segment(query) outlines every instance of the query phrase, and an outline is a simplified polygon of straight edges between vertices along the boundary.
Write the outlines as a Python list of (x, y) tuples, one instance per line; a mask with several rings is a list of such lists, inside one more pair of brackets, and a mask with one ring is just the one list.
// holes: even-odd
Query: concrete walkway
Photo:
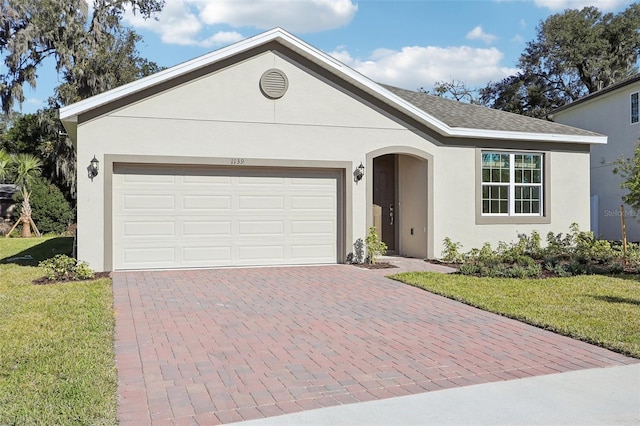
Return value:
[(431, 393), (435, 396), (448, 389), (579, 370), (614, 371), (607, 368), (638, 363), (634, 359), (471, 307), (383, 277), (392, 272), (433, 266), (417, 260), (390, 259), (399, 268), (382, 270), (369, 270), (347, 265), (113, 273), (113, 282), (116, 317), (116, 359), (118, 370), (119, 420), (121, 425), (217, 424), (264, 418), (334, 406), (358, 410), (358, 403), (379, 400), (395, 401), (394, 397)]

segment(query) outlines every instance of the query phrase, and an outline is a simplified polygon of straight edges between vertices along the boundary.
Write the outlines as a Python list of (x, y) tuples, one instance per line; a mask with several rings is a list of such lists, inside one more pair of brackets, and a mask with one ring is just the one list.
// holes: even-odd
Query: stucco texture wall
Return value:
[[(215, 72), (94, 117), (79, 117), (77, 158), (81, 172), (78, 181), (78, 256), (96, 270), (108, 269), (110, 230), (107, 226), (110, 206), (110, 171), (104, 170), (92, 181), (81, 170), (95, 154), (105, 168), (110, 166), (105, 160), (114, 156), (144, 163), (151, 156), (157, 161), (173, 162), (177, 159), (189, 159), (202, 164), (230, 165), (233, 158), (245, 158), (244, 166), (265, 165), (276, 167), (299, 166), (301, 161), (312, 162), (314, 166), (330, 168), (337, 164), (345, 169), (347, 191), (344, 248), (345, 254), (353, 251), (353, 242), (366, 236), (367, 226), (372, 224), (371, 199), (371, 152), (404, 153), (400, 158), (399, 191), (413, 196), (405, 197), (399, 232), (403, 254), (418, 257), (440, 257), (444, 236), (462, 242), (466, 250), (480, 246), (486, 241), (512, 241), (521, 232), (566, 232), (573, 221), (586, 230), (589, 224), (588, 153), (550, 152), (552, 191), (551, 205), (552, 225), (477, 225), (475, 216), (476, 172), (476, 148), (469, 146), (450, 146), (414, 129), (379, 109), (362, 101), (332, 82), (280, 55), (269, 51)], [(289, 88), (283, 98), (274, 100), (266, 98), (259, 89), (259, 78), (269, 68), (279, 68), (288, 76)], [(353, 181), (351, 173), (361, 162), (367, 165), (364, 178), (359, 184)]]
[[(254, 58), (82, 123), (78, 127), (78, 164), (88, 163), (94, 154), (102, 162), (106, 155), (135, 156), (163, 156), (169, 159), (178, 157), (211, 158), (246, 158), (245, 165), (251, 165), (253, 160), (275, 160), (279, 166), (286, 167), (301, 159), (325, 162), (329, 168), (333, 162), (349, 162), (353, 165), (347, 171), (347, 184), (352, 186), (351, 212), (352, 232), (345, 237), (346, 251), (352, 251), (353, 241), (366, 235), (367, 214), (366, 181), (370, 175), (365, 172), (365, 180), (356, 185), (349, 174), (355, 167), (366, 160), (366, 153), (388, 145), (408, 146), (424, 152), (435, 153), (439, 148), (384, 114), (357, 100), (343, 90), (271, 52), (266, 52)], [(81, 229), (78, 235), (78, 255), (99, 271), (105, 267), (102, 240), (111, 238), (105, 226), (105, 198), (110, 183), (100, 176), (93, 180), (79, 178), (78, 218)], [(279, 68), (285, 72), (289, 81), (289, 89), (282, 99), (267, 99), (259, 89), (259, 77), (269, 68)]]

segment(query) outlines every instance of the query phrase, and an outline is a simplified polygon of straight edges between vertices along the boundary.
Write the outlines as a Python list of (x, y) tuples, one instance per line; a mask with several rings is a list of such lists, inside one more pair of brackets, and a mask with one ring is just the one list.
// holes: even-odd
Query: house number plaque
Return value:
[(232, 158), (231, 161), (231, 165), (243, 165), (245, 161), (245, 159), (243, 158)]

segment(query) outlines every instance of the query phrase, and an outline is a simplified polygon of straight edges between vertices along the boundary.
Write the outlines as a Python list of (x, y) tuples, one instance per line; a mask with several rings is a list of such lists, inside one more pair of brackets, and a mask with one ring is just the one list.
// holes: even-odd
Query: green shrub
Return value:
[(386, 253), (387, 247), (385, 243), (379, 239), (375, 227), (371, 226), (369, 229), (368, 234), (365, 240), (366, 247), (367, 253), (367, 261), (370, 265), (376, 263), (377, 257)]
[(543, 268), (559, 277), (587, 274), (615, 274), (630, 270), (640, 272), (640, 245), (629, 243), (625, 255), (620, 245), (613, 245), (605, 240), (598, 240), (591, 231), (581, 231), (575, 222), (567, 234), (548, 232), (546, 247), (542, 247), (540, 235), (534, 231), (530, 235), (518, 234), (518, 240), (512, 243), (499, 242), (495, 251), (488, 242), (480, 248), (474, 248), (464, 255), (459, 253), (460, 243), (454, 243), (448, 238), (444, 239), (445, 249), (442, 254), (450, 259), (461, 257), (463, 261), (459, 269), (461, 274), (494, 277), (509, 277), (520, 278), (541, 276)]
[(58, 254), (52, 258), (43, 261), (39, 263), (39, 267), (44, 268), (46, 278), (51, 281), (74, 280), (84, 280), (94, 278), (94, 272), (91, 270), (86, 262), (80, 262), (73, 258), (62, 254)]
[(458, 272), (463, 275), (474, 275), (480, 272), (480, 268), (479, 267), (476, 263), (470, 262), (466, 262), (462, 264), (458, 267)]
[[(74, 215), (71, 207), (61, 191), (57, 186), (50, 183), (44, 178), (40, 177), (35, 180), (32, 186), (32, 191), (30, 199), (30, 203), (32, 208), (32, 218), (39, 230), (42, 234), (53, 233), (59, 234), (64, 232), (73, 221)], [(13, 215), (15, 220), (19, 219), (21, 212), (21, 207), (19, 204)], [(18, 193), (14, 196), (14, 200), (18, 203), (22, 203), (22, 195)]]
[(464, 259), (463, 255), (459, 252), (462, 247), (461, 243), (457, 242), (453, 242), (449, 237), (445, 237), (443, 241), (444, 249), (441, 254), (442, 261), (450, 263), (462, 263)]
[(539, 277), (542, 272), (542, 268), (540, 264), (532, 261), (530, 265), (515, 264), (510, 267), (507, 272), (508, 276), (512, 278), (532, 278)]
[(554, 260), (549, 260), (549, 261), (545, 260), (544, 265), (546, 270), (550, 272), (559, 277), (567, 277), (572, 276), (572, 274), (568, 267), (567, 263), (561, 263)]

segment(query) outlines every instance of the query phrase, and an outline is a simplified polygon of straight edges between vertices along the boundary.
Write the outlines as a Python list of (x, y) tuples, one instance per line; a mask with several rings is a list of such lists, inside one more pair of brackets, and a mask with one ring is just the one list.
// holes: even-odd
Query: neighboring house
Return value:
[(274, 29), (161, 72), (61, 109), (60, 117), (77, 146), (78, 170), (88, 166), (94, 156), (99, 162), (99, 175), (78, 177), (78, 257), (96, 270), (330, 263), (342, 263), (373, 224), (374, 204), (382, 207), (382, 237), (393, 254), (423, 258), (439, 258), (445, 236), (462, 243), (467, 250), (487, 242), (513, 241), (520, 232), (566, 232), (573, 221), (587, 229), (589, 224), (589, 145), (606, 143), (606, 138), (593, 132), (387, 86), (380, 85), (281, 29)]
[(14, 194), (18, 191), (16, 185), (10, 184), (0, 184), (0, 226), (4, 222), (10, 220), (12, 213), (15, 208), (15, 203), (13, 199)]
[[(627, 192), (619, 188), (623, 178), (612, 173), (618, 159), (632, 157), (640, 135), (640, 113), (639, 108), (640, 74), (626, 80), (584, 97), (554, 111), (551, 117), (553, 121), (589, 130), (608, 136), (608, 145), (593, 145), (591, 149), (591, 230), (599, 237), (610, 240), (622, 240), (621, 215), (622, 196)], [(630, 241), (640, 241), (640, 212), (632, 210), (628, 205), (623, 208), (625, 217), (627, 237)]]

